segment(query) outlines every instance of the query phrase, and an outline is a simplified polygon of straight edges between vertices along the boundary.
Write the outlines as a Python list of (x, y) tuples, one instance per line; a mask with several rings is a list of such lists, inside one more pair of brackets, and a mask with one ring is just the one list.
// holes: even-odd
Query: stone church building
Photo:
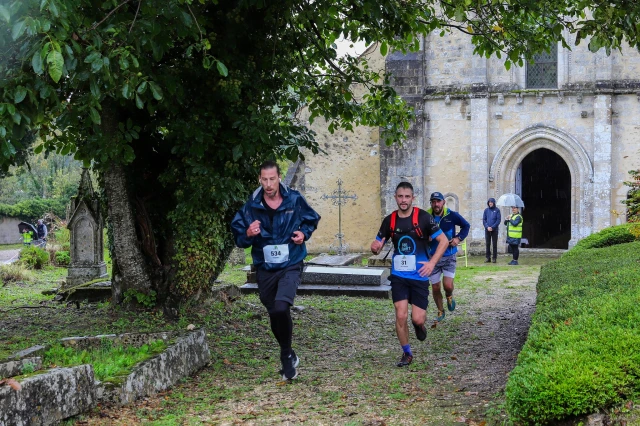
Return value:
[[(287, 181), (303, 192), (309, 202), (322, 216), (321, 224), (309, 244), (310, 251), (323, 252), (335, 247), (338, 230), (338, 208), (322, 195), (332, 195), (340, 177), (347, 192), (358, 197), (343, 205), (341, 229), (351, 252), (368, 251), (382, 218), (396, 208), (393, 196), (396, 183), (405, 180), (412, 183), (417, 197), (415, 205), (428, 208), (428, 195), (435, 190), (444, 193), (449, 207), (460, 212), (472, 225), (468, 240), (472, 251), (484, 250), (483, 212), (488, 198), (512, 191), (522, 196), (525, 204), (523, 234), (531, 248), (567, 248), (594, 232), (625, 221), (623, 201), (629, 190), (622, 182), (629, 179), (628, 171), (640, 167), (640, 53), (632, 48), (606, 56), (605, 51), (590, 53), (585, 42), (569, 51), (559, 45), (546, 54), (539, 55), (535, 63), (506, 70), (502, 59), (473, 56), (473, 46), (466, 35), (455, 32), (442, 37), (435, 33), (423, 39), (420, 51), (410, 54), (392, 53), (383, 58), (373, 45), (365, 53), (373, 66), (384, 67), (393, 74), (392, 83), (396, 90), (416, 111), (415, 119), (402, 146), (386, 146), (379, 138), (379, 129), (359, 128), (352, 132), (327, 132), (325, 123), (318, 120), (311, 125), (327, 155), (310, 155), (289, 170)], [(501, 226), (500, 242), (505, 240), (505, 227)], [(573, 36), (568, 36), (568, 44), (573, 45)], [(509, 210), (502, 208), (503, 218)]]

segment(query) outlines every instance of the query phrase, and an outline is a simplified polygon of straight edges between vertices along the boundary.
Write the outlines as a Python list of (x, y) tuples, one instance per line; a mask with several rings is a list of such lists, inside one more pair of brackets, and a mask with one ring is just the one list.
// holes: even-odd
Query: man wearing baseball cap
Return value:
[[(450, 312), (455, 309), (456, 303), (453, 297), (455, 270), (456, 272), (456, 259), (457, 247), (468, 235), (470, 228), (470, 224), (460, 214), (445, 207), (446, 202), (442, 193), (438, 192), (433, 192), (430, 196), (430, 200), (431, 208), (427, 210), (433, 217), (436, 222), (449, 241), (449, 246), (434, 268), (429, 278), (432, 285), (433, 295), (438, 311), (436, 321), (441, 322), (445, 317), (445, 313), (443, 305), (443, 299), (440, 287), (441, 275), (444, 286), (447, 303), (447, 307)], [(431, 241), (429, 249), (430, 257), (437, 247), (437, 243)], [(460, 231), (456, 234), (456, 226), (460, 227)]]

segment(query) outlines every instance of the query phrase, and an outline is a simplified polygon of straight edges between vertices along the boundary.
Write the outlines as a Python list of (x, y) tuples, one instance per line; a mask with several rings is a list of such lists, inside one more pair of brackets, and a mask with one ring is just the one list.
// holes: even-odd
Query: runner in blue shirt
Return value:
[[(453, 286), (456, 269), (456, 259), (457, 247), (468, 235), (470, 228), (470, 224), (458, 213), (444, 206), (446, 202), (442, 193), (438, 192), (433, 192), (430, 197), (430, 201), (431, 207), (428, 211), (437, 223), (449, 242), (449, 246), (434, 268), (429, 278), (431, 282), (433, 291), (433, 297), (438, 310), (436, 321), (441, 322), (445, 317), (445, 313), (443, 305), (443, 299), (440, 287), (441, 275), (446, 297), (448, 310), (452, 311), (456, 308), (456, 303), (453, 297), (454, 284)], [(437, 243), (433, 242), (430, 244), (429, 254), (434, 255), (439, 247)], [(456, 234), (456, 226), (460, 227), (460, 231)]]
[[(412, 362), (413, 356), (409, 342), (408, 329), (408, 304), (412, 303), (411, 318), (418, 340), (424, 341), (427, 334), (425, 324), (429, 292), (429, 275), (448, 246), (448, 241), (429, 213), (411, 205), (415, 197), (412, 185), (407, 182), (401, 182), (396, 188), (395, 199), (399, 209), (384, 218), (376, 238), (371, 245), (371, 251), (375, 254), (379, 254), (387, 240), (391, 239), (394, 247), (390, 279), (392, 290), (392, 297), (395, 309), (396, 321), (396, 333), (404, 353), (397, 365), (398, 367), (407, 366)], [(431, 258), (427, 257), (429, 238), (437, 242), (438, 246)]]

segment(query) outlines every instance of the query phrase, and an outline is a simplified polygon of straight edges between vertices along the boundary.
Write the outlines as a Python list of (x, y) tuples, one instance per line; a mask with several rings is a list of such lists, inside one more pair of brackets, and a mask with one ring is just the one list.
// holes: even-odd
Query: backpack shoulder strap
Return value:
[(412, 224), (415, 231), (418, 236), (418, 237), (422, 238), (423, 237), (423, 233), (419, 226), (418, 218), (419, 214), (419, 208), (415, 207), (414, 207), (413, 211), (412, 220)]
[(391, 236), (391, 240), (393, 240), (395, 227), (396, 223), (397, 215), (397, 210), (393, 212), (392, 212), (391, 216), (390, 225)]

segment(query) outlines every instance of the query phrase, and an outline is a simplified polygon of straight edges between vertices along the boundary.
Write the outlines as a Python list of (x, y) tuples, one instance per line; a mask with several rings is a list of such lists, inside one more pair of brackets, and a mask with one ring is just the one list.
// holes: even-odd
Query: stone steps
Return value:
[[(304, 268), (297, 294), (346, 295), (353, 296), (389, 298), (391, 288), (388, 281), (389, 269), (385, 268), (351, 267), (330, 267), (309, 265)], [(240, 287), (241, 292), (246, 293), (257, 292), (258, 288), (254, 280), (255, 275), (250, 273), (247, 284)]]
[[(300, 284), (297, 291), (297, 295), (308, 295), (343, 296), (369, 297), (389, 299), (391, 296), (391, 286), (388, 284), (375, 286), (353, 285), (342, 285), (304, 284)], [(245, 294), (254, 293), (258, 293), (258, 286), (254, 283), (247, 283), (240, 287), (240, 291)]]

